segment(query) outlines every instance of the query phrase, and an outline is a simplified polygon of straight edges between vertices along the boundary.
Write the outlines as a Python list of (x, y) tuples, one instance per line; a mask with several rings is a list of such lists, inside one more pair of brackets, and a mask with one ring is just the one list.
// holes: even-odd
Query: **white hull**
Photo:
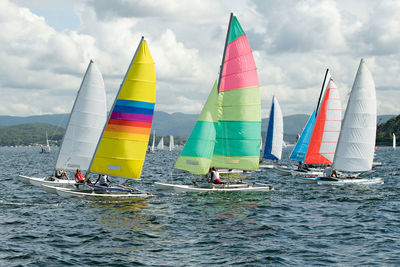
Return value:
[(344, 185), (359, 184), (363, 185), (374, 184), (384, 184), (384, 180), (381, 178), (363, 178), (357, 177), (359, 178), (337, 178), (336, 182), (335, 180), (329, 181), (319, 180), (316, 182), (320, 185)]
[(319, 177), (323, 176), (323, 172), (321, 171), (302, 171), (293, 170), (291, 173), (292, 176), (299, 177), (311, 178), (320, 176)]
[(194, 192), (266, 192), (274, 190), (273, 186), (269, 185), (261, 186), (253, 186), (249, 184), (243, 184), (221, 185), (213, 185), (209, 187), (201, 187), (190, 185), (186, 185), (170, 184), (155, 182), (155, 186), (159, 189), (166, 190), (174, 190), (179, 193)]
[(296, 182), (306, 184), (317, 184), (318, 178), (319, 177), (308, 177), (296, 176)]
[(21, 175), (18, 176), (24, 181), (36, 186), (41, 186), (43, 185), (61, 187), (74, 187), (75, 183), (76, 182), (72, 180), (58, 179), (53, 177), (54, 179), (54, 181), (49, 181), (44, 178), (32, 177)]
[(66, 188), (55, 187), (48, 190), (56, 190), (57, 195), (62, 197), (69, 198), (74, 197), (89, 200), (113, 200), (124, 199), (145, 198), (152, 197), (153, 195), (146, 193), (129, 193), (113, 192), (109, 191), (107, 192), (103, 191), (85, 190), (77, 190)]
[(277, 174), (285, 176), (287, 176), (291, 175), (291, 173), (293, 169), (283, 167), (279, 167), (275, 166), (272, 170), (274, 170)]
[(273, 164), (260, 164), (259, 167), (261, 169), (271, 169), (275, 167), (275, 165)]

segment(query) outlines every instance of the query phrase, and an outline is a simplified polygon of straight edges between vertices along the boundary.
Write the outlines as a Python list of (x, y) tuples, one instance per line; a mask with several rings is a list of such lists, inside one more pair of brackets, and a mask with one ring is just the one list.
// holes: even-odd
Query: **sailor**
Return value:
[(211, 167), (209, 171), (209, 180), (214, 184), (221, 184), (222, 182), (220, 178), (219, 172), (218, 171), (215, 167)]
[(75, 175), (74, 178), (75, 176), (75, 181), (76, 183), (80, 183), (83, 184), (85, 179), (84, 175), (81, 172), (79, 168), (76, 171)]
[(337, 174), (336, 170), (332, 169), (332, 167), (331, 166), (327, 166), (329, 167), (325, 168), (324, 172), (324, 176), (327, 177), (336, 177), (337, 179)]
[(111, 183), (111, 181), (109, 180), (107, 175), (99, 174), (98, 178), (95, 183), (96, 185), (98, 181), (99, 183), (99, 185), (102, 186), (107, 186), (108, 188), (108, 186), (107, 182)]
[(68, 180), (69, 178), (67, 174), (64, 170), (56, 170), (55, 173), (55, 177), (59, 179), (64, 179)]

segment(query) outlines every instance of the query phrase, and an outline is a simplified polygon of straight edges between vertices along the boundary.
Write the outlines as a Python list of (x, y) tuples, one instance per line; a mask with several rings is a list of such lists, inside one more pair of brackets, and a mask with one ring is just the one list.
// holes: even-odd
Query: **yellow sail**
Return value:
[(156, 82), (154, 62), (146, 42), (142, 39), (124, 79), (114, 103), (107, 122), (100, 140), (90, 168), (90, 172), (105, 174), (115, 176), (140, 179), (142, 169), (145, 158), (152, 122), (154, 110), (156, 93)]

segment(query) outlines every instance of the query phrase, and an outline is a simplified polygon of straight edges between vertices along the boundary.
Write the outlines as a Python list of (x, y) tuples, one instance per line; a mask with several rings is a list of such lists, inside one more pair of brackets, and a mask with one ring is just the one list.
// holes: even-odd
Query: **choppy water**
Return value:
[[(156, 191), (152, 185), (156, 181), (170, 181), (171, 176), (188, 183), (192, 179), (170, 171), (179, 151), (149, 154), (144, 169), (141, 182), (130, 180), (126, 183), (154, 193), (155, 197), (147, 200), (109, 203), (84, 201), (76, 199), (65, 199), (46, 193), (40, 188), (28, 185), (18, 180), (17, 174), (48, 175), (53, 167), (56, 151), (49, 155), (40, 155), (37, 148), (0, 148), (0, 266), (123, 266), (148, 265), (181, 266), (241, 265), (256, 266), (400, 266), (400, 207), (399, 170), (400, 149), (394, 152), (389, 148), (382, 148), (377, 151), (377, 161), (382, 161), (384, 165), (376, 168), (375, 176), (384, 177), (385, 185), (339, 187), (297, 184), (291, 178), (281, 177), (270, 171), (253, 173), (249, 179), (274, 184), (276, 191), (262, 194), (185, 194), (163, 193)], [(285, 149), (284, 157), (289, 153), (289, 149)]]

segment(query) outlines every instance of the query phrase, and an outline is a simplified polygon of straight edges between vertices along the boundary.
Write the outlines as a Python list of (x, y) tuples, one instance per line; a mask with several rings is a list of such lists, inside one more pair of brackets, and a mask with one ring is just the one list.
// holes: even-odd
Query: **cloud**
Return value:
[(312, 0), (299, 1), (223, 0), (163, 1), (159, 0), (73, 1), (61, 1), (62, 5), (70, 5), (67, 12), (75, 11), (73, 20), (79, 20), (79, 27), (68, 28), (44, 17), (34, 13), (38, 6), (46, 8), (61, 3), (52, 1), (5, 0), (0, 2), (0, 86), (0, 91), (8, 97), (0, 99), (0, 113), (7, 115), (25, 115), (69, 112), (89, 60), (94, 59), (104, 76), (109, 107), (113, 100), (142, 35), (146, 38), (156, 66), (157, 84), (157, 109), (169, 112), (199, 113), (218, 74), (226, 35), (229, 13), (234, 12), (246, 33), (254, 54), (260, 80), (263, 116), (268, 116), (272, 95), (278, 96), (283, 114), (310, 113), (316, 104), (326, 68), (330, 68), (333, 77), (340, 90), (342, 99), (345, 99), (353, 83), (360, 59), (364, 57), (374, 77), (378, 95), (378, 113), (399, 113), (396, 101), (399, 97), (398, 85), (400, 81), (399, 19), (400, 5), (397, 1), (369, 0), (365, 1), (327, 0), (320, 1)]

